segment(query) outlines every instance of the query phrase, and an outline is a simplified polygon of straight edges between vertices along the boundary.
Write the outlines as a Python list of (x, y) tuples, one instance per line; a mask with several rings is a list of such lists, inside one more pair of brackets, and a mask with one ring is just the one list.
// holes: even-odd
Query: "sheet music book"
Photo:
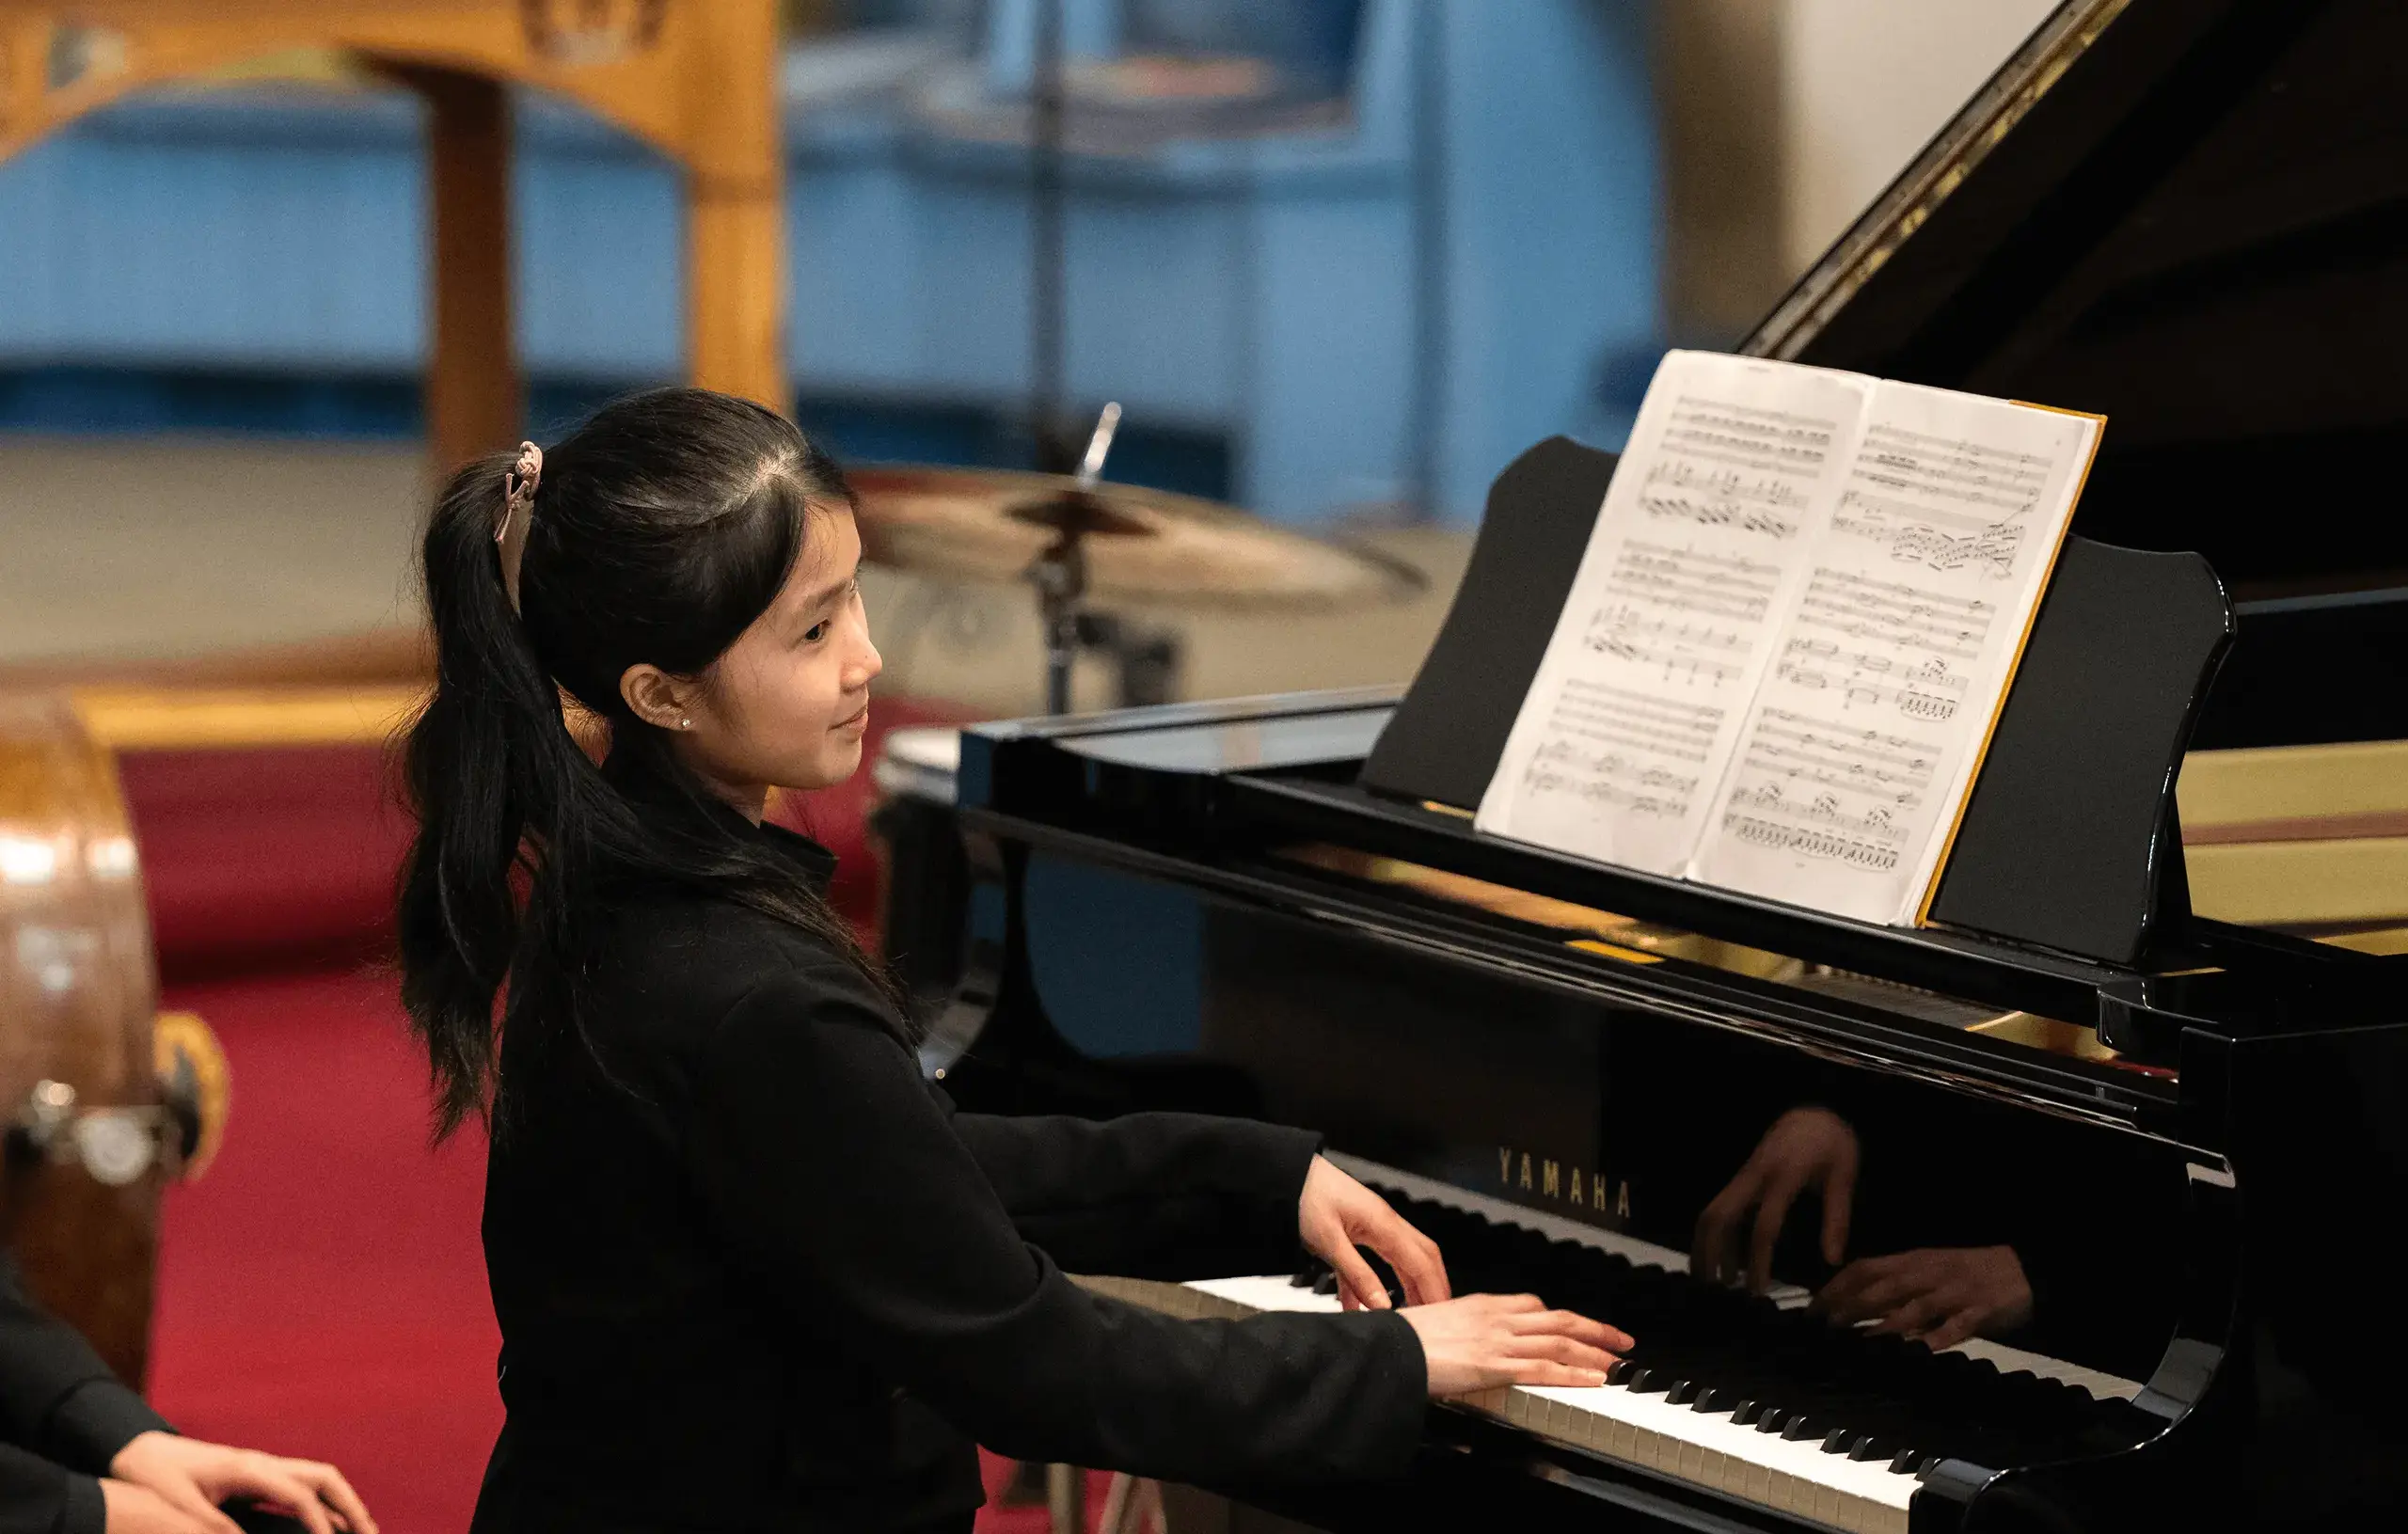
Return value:
[(2104, 426), (2100, 418), (1784, 362), (1674, 350), (1658, 365), (1567, 599), (1476, 816), (1478, 830), (1665, 876), (1680, 877), (1868, 921), (1908, 925), (1924, 916)]

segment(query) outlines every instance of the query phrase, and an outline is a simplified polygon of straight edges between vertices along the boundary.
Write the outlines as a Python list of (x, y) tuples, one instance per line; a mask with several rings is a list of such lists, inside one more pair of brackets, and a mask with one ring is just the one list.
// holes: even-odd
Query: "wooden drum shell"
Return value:
[(0, 695), (0, 1116), (12, 1126), (0, 1219), (34, 1297), (83, 1331), (124, 1379), (138, 1386), (144, 1373), (158, 1244), (160, 1196), (169, 1168), (164, 1150), (133, 1180), (112, 1187), (95, 1178), (74, 1155), (41, 1154), (17, 1128), (39, 1083), (60, 1083), (73, 1089), (76, 1108), (157, 1109), (161, 1096), (151, 1051), (157, 980), (137, 857), (113, 760), (84, 730), (65, 699), (52, 695)]

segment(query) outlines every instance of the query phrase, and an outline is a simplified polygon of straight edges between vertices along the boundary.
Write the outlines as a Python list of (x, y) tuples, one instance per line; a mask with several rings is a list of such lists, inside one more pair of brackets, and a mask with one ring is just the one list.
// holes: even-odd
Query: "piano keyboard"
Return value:
[[(1506, 1387), (1480, 1392), (1456, 1402), (1538, 1436), (1822, 1527), (1875, 1534), (1904, 1534), (1919, 1478), (1941, 1459), (1976, 1456), (1994, 1463), (2137, 1439), (2142, 1429), (2121, 1416), (2138, 1384), (1978, 1340), (1941, 1355), (1897, 1338), (1851, 1337), (1800, 1313), (1805, 1291), (1793, 1289), (1760, 1300), (1687, 1281), (1684, 1254), (1349, 1158), (1346, 1169), (1386, 1194), (1445, 1250), (1459, 1292), (1529, 1290), (1631, 1330), (1639, 1345), (1602, 1387)], [(1337, 1311), (1334, 1283), (1325, 1273), (1166, 1283), (1091, 1276), (1077, 1280), (1091, 1290), (1190, 1319), (1238, 1317), (1268, 1310)], [(1564, 1279), (1565, 1269), (1591, 1268), (1628, 1304), (1580, 1302), (1596, 1289)], [(1531, 1237), (1552, 1251), (1518, 1284), (1498, 1267), (1533, 1257)], [(1741, 1334), (1700, 1339), (1700, 1314)]]

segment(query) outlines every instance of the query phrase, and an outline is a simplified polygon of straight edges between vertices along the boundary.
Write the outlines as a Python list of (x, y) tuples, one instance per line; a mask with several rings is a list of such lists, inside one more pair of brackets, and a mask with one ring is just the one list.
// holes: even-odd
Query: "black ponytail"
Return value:
[[(768, 605), (801, 555), (815, 509), (852, 503), (840, 470), (789, 421), (752, 403), (689, 387), (643, 393), (608, 406), (546, 456), (519, 570), (520, 609), (511, 606), (495, 541), (513, 455), (483, 457), (455, 472), (434, 505), (422, 544), (424, 588), (436, 645), (437, 685), (404, 744), (404, 783), (419, 822), (398, 898), (403, 1002), (430, 1058), (438, 1139), (478, 1115), (500, 1131), (508, 1117), (499, 1041), (505, 1031), (531, 1054), (583, 1036), (578, 1003), (613, 890), (624, 881), (664, 882), (733, 900), (812, 934), (856, 967), (891, 1002), (899, 990), (823, 898), (786, 862), (706, 813), (710, 793), (674, 755), (664, 732), (638, 718), (620, 696), (619, 677), (645, 660), (674, 675), (701, 675)], [(606, 778), (571, 729), (563, 703), (583, 710), (608, 741), (611, 771)]]

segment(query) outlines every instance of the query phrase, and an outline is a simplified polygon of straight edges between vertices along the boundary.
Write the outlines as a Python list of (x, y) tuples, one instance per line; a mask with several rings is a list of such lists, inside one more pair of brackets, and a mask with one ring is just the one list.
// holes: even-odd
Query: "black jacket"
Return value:
[[(657, 889), (621, 903), (580, 1046), (504, 1049), (505, 1114), (490, 1158), (483, 1231), (498, 1319), (506, 1418), (478, 1506), (476, 1530), (965, 1528), (981, 1498), (973, 1440), (1009, 1455), (1227, 1485), (1378, 1477), (1402, 1470), (1421, 1431), (1426, 1368), (1413, 1330), (1393, 1313), (1180, 1322), (1079, 1289), (1063, 1270), (1180, 1278), (1297, 1269), (1297, 1198), (1317, 1138), (1264, 1124), (1164, 1114), (1096, 1122), (960, 1115), (922, 1075), (878, 993), (824, 944), (735, 905)], [(833, 857), (803, 839), (729, 813), (730, 830), (765, 838), (824, 886)]]
[(103, 1534), (104, 1510), (98, 1479), (119, 1450), (141, 1431), (172, 1430), (133, 1392), (118, 1381), (79, 1333), (34, 1305), (22, 1291), (13, 1259), (0, 1254), (0, 1534)]

